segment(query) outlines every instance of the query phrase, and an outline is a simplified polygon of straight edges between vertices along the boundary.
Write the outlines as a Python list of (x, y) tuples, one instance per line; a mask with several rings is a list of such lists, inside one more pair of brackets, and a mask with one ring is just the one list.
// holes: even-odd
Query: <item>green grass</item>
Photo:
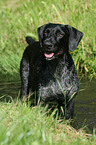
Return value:
[(61, 122), (61, 121), (57, 119), (57, 117), (54, 118), (55, 111), (50, 115), (48, 115), (48, 111), (46, 111), (46, 109), (40, 107), (39, 105), (35, 107), (30, 108), (26, 103), (19, 103), (21, 102), (17, 100), (14, 104), (14, 102), (10, 103), (0, 103), (0, 144), (3, 145), (25, 145), (23, 144), (32, 145), (67, 145), (72, 144), (72, 145), (76, 144), (81, 145), (95, 145), (96, 143), (96, 137), (94, 133), (93, 135), (84, 133), (85, 132), (81, 130), (77, 131), (73, 128), (68, 125), (67, 121), (65, 121)]
[[(37, 28), (42, 25), (49, 22), (67, 24), (76, 28), (83, 32), (84, 36), (80, 44), (76, 50), (72, 53), (78, 73), (84, 75), (88, 76), (90, 78), (96, 78), (96, 35), (95, 31), (96, 7), (96, 0), (80, 0), (82, 1), (74, 0), (45, 0), (39, 1), (41, 0), (0, 0), (0, 60), (0, 80), (6, 81), (5, 78), (9, 79), (10, 77), (14, 79), (19, 79), (19, 71), (20, 61), (24, 50), (27, 45), (25, 41), (25, 36), (29, 35), (33, 37), (34, 39), (38, 40), (37, 33)], [(47, 115), (46, 109), (40, 107), (39, 105), (31, 108), (24, 103), (20, 103), (18, 98), (16, 102), (8, 103), (0, 102), (0, 144), (3, 145), (19, 145), (31, 144), (34, 145), (57, 145), (55, 144), (66, 145), (70, 144), (95, 145), (96, 143), (96, 137), (95, 133), (90, 135), (85, 133), (81, 128), (78, 132), (73, 128), (65, 121), (61, 121), (54, 117), (54, 113)]]
[(42, 0), (44, 1), (36, 0), (24, 0), (26, 1), (20, 0), (2, 0), (4, 1), (0, 1), (0, 40), (0, 56), (2, 56), (0, 59), (0, 73), (4, 74), (8, 74), (15, 77), (19, 76), (19, 66), (22, 54), (26, 45), (25, 38), (26, 34), (31, 36), (37, 40), (38, 39), (37, 34), (37, 28), (42, 25), (49, 22), (57, 23), (68, 24), (78, 29), (84, 33), (84, 37), (83, 37), (82, 41), (76, 50), (72, 53), (78, 73), (81, 74), (87, 75), (91, 78), (96, 77), (96, 35), (95, 31), (96, 7), (96, 1), (94, 0), (88, 0), (90, 1), (82, 0), (81, 1), (75, 0), (64, 0), (66, 1), (60, 0), (61, 1), (55, 0)]

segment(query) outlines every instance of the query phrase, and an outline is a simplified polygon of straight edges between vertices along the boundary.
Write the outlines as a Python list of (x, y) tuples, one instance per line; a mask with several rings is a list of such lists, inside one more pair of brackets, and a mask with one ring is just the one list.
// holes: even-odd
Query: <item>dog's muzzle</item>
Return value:
[(51, 60), (57, 57), (59, 56), (57, 55), (61, 55), (63, 52), (63, 50), (60, 51), (56, 53), (57, 52), (48, 53), (50, 52), (45, 52), (44, 55), (46, 59), (47, 60)]

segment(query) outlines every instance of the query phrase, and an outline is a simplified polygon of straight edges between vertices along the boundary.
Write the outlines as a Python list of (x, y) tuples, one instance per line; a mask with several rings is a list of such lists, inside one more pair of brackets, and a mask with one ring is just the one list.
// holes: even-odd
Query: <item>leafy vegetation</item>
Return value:
[(73, 128), (65, 121), (57, 120), (57, 117), (54, 118), (54, 114), (56, 114), (56, 110), (55, 109), (51, 115), (48, 115), (49, 111), (46, 111), (46, 107), (45, 109), (40, 107), (39, 105), (35, 107), (30, 108), (26, 103), (20, 103), (20, 101), (18, 100), (14, 103), (15, 102), (9, 103), (0, 103), (0, 144), (3, 145), (18, 145), (18, 144), (22, 145), (26, 144), (31, 145), (40, 145), (44, 144), (45, 145), (67, 145), (71, 144), (86, 145), (91, 145), (89, 144), (95, 145), (96, 141), (96, 138), (95, 134), (91, 135), (92, 134), (86, 134), (81, 130), (77, 131)]
[(90, 1), (83, 0), (79, 1), (75, 0), (59, 0), (61, 1), (53, 0), (45, 0), (41, 1), (37, 0), (24, 0), (26, 1), (20, 0), (2, 0), (0, 6), (0, 41), (1, 39), (0, 48), (0, 55), (2, 56), (0, 59), (0, 72), (3, 74), (9, 74), (15, 76), (19, 75), (19, 67), (20, 61), (23, 51), (26, 46), (25, 38), (26, 34), (31, 36), (37, 40), (38, 39), (37, 34), (37, 29), (39, 26), (49, 22), (68, 24), (78, 29), (84, 33), (84, 37), (83, 37), (82, 41), (76, 50), (72, 54), (79, 74), (83, 74), (88, 76), (91, 78), (96, 77), (96, 38), (95, 27), (96, 9), (96, 4), (95, 0), (88, 0)]

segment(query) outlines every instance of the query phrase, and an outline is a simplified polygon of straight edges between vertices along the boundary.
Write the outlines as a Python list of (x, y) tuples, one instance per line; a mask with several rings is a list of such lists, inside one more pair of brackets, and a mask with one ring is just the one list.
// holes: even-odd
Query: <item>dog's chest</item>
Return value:
[(39, 77), (39, 95), (42, 99), (43, 100), (45, 101), (50, 100), (50, 101), (55, 100), (59, 100), (63, 101), (64, 99), (64, 94), (65, 90), (67, 92), (73, 89), (70, 89), (73, 87), (74, 89), (74, 84), (76, 85), (75, 81), (74, 83), (74, 79), (72, 74), (73, 73), (69, 71), (66, 65), (61, 66), (63, 65), (59, 66), (59, 67), (57, 66), (55, 70), (55, 72), (52, 67), (47, 66), (46, 69), (43, 69), (43, 73), (41, 70)]

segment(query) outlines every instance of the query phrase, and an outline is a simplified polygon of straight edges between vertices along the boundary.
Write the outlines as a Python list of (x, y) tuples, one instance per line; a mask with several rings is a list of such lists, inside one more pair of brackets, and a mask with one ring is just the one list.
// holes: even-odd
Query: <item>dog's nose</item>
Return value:
[(52, 45), (50, 42), (46, 42), (44, 45), (44, 47), (45, 47), (49, 48), (53, 46)]

